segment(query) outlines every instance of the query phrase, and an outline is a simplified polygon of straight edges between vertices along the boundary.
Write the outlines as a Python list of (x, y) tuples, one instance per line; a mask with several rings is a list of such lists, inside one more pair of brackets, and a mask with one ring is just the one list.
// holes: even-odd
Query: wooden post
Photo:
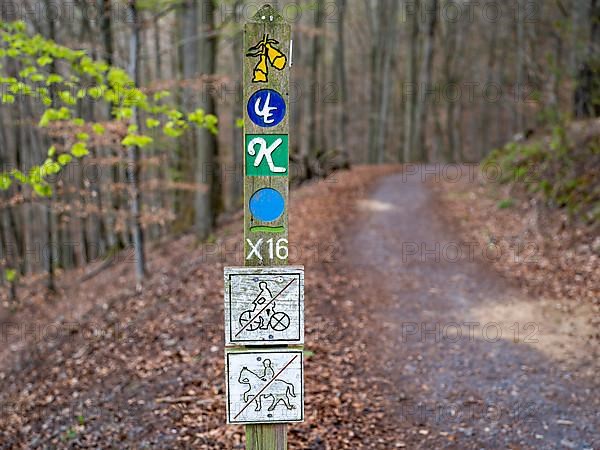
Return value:
[[(288, 261), (288, 237), (289, 153), (288, 139), (289, 127), (289, 72), (291, 52), (290, 27), (273, 7), (265, 4), (244, 27), (243, 95), (244, 103), (244, 256), (245, 266), (268, 266), (285, 265)], [(246, 426), (246, 450), (287, 450), (287, 424), (255, 424)], [(275, 219), (270, 221), (277, 213), (266, 210), (258, 218), (256, 213), (261, 204), (283, 202), (283, 212)], [(272, 115), (269, 107), (279, 106)], [(281, 100), (283, 100), (284, 110), (281, 117)], [(258, 206), (251, 211), (253, 203)], [(263, 201), (256, 196), (264, 196)]]

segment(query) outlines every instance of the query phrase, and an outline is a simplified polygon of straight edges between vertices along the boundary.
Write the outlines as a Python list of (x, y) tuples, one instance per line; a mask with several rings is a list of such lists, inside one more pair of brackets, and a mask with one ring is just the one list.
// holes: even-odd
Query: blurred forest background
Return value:
[[(275, 4), (293, 27), (293, 63), (290, 98), (292, 166), (295, 184), (352, 164), (406, 162), (481, 162), (494, 150), (528, 138), (541, 130), (555, 130), (574, 120), (597, 117), (600, 112), (599, 91), (600, 0), (423, 1), (379, 0), (283, 1), (205, 0), (33, 0), (1, 1), (2, 22), (25, 21), (27, 35), (38, 34), (70, 49), (83, 50), (92, 58), (126, 70), (146, 95), (167, 91), (180, 111), (201, 110), (218, 118), (216, 134), (207, 127), (191, 128), (174, 140), (146, 129), (155, 140), (142, 148), (122, 145), (128, 122), (118, 119), (107, 105), (84, 95), (70, 107), (87, 120), (103, 123), (110, 133), (90, 141), (88, 156), (74, 160), (49, 180), (51, 190), (42, 195), (26, 183), (12, 183), (0, 192), (2, 283), (14, 297), (16, 284), (24, 277), (43, 279), (48, 288), (53, 290), (55, 273), (105, 258), (133, 247), (140, 280), (144, 275), (143, 247), (166, 236), (194, 230), (199, 242), (207, 240), (218, 221), (239, 209), (242, 197), (242, 118), (241, 77), (243, 24), (265, 3)], [(0, 107), (0, 158), (5, 174), (15, 167), (24, 173), (45, 160), (51, 144), (61, 152), (69, 135), (82, 132), (70, 123), (44, 128), (37, 126), (47, 107), (32, 96), (18, 96), (11, 102), (5, 101), (9, 83), (3, 78), (3, 103)], [(22, 63), (3, 51), (2, 76), (22, 77)], [(51, 64), (45, 71), (66, 77), (70, 67)]]

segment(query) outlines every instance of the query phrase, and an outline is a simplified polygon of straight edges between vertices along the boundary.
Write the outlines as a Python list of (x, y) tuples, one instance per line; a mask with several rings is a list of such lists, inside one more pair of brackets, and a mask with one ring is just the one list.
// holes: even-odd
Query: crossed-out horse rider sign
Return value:
[(303, 420), (303, 372), (302, 351), (298, 350), (263, 351), (259, 350), (250, 352), (229, 350), (227, 354), (227, 371), (228, 423), (294, 422), (299, 422)]

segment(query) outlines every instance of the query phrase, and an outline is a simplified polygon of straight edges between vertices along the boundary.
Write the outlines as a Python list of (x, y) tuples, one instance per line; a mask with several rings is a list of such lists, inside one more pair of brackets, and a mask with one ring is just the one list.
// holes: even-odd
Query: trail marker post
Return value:
[(244, 26), (243, 100), (244, 104), (244, 267), (225, 267), (225, 343), (227, 407), (227, 422), (231, 424), (246, 424), (246, 450), (287, 450), (287, 423), (304, 421), (304, 378), (303, 369), (304, 317), (304, 268), (288, 266), (289, 146), (289, 73), (291, 53), (290, 26), (272, 6), (266, 4)]

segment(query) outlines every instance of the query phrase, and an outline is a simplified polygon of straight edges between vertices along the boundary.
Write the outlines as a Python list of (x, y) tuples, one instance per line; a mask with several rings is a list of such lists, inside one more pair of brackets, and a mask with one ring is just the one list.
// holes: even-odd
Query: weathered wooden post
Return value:
[(265, 4), (244, 27), (243, 99), (244, 103), (244, 267), (225, 267), (225, 321), (227, 408), (227, 422), (233, 424), (246, 424), (246, 450), (287, 450), (287, 423), (304, 421), (303, 355), (304, 331), (304, 268), (288, 266), (289, 134), (288, 100), (289, 96), (289, 73), (291, 52), (290, 27), (273, 7)]

